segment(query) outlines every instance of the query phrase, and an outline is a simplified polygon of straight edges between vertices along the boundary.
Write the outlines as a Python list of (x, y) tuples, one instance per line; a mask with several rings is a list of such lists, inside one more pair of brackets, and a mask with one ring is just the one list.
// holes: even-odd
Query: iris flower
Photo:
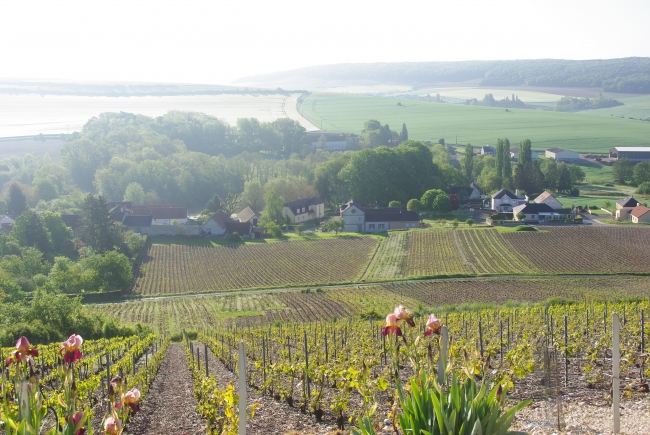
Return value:
[(392, 313), (386, 317), (386, 325), (382, 327), (381, 333), (385, 336), (394, 333), (398, 336), (402, 336), (402, 332), (398, 324), (398, 319), (396, 314)]
[(122, 403), (130, 407), (134, 414), (138, 412), (139, 408), (138, 403), (137, 403), (140, 398), (141, 394), (139, 390), (134, 388), (129, 391), (123, 395), (122, 399)]
[(74, 334), (69, 337), (69, 339), (61, 344), (61, 348), (60, 353), (64, 353), (64, 363), (73, 363), (78, 360), (82, 358), (82, 354), (79, 350), (80, 346), (83, 344), (83, 340), (81, 336)]
[(415, 325), (414, 321), (410, 312), (401, 305), (399, 305), (399, 306), (395, 308), (394, 313), (397, 317), (398, 320), (402, 320), (406, 321), (409, 325), (409, 326), (414, 327)]
[(38, 357), (39, 354), (37, 349), (32, 347), (26, 337), (22, 336), (21, 338), (17, 340), (15, 348), (17, 349), (11, 353), (11, 357), (6, 360), (6, 367), (10, 366), (14, 361), (21, 362), (25, 362), (33, 364), (33, 359), (30, 357)]
[(110, 415), (104, 422), (104, 435), (119, 435), (121, 432), (121, 428), (122, 426), (120, 420)]
[(430, 314), (427, 321), (426, 325), (427, 329), (424, 336), (428, 336), (432, 334), (440, 335), (442, 326), (442, 322), (440, 319), (436, 318), (434, 314)]

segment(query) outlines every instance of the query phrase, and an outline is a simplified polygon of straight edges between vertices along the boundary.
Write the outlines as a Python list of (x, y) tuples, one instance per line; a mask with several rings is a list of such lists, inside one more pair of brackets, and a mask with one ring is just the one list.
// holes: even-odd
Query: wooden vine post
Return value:
[(246, 421), (247, 399), (246, 365), (246, 360), (245, 345), (243, 341), (241, 341), (239, 347), (239, 428), (238, 435), (246, 435)]
[(613, 429), (614, 434), (620, 433), (620, 377), (619, 379), (620, 371), (620, 353), (619, 330), (619, 319), (618, 314), (614, 312), (612, 318), (612, 395)]
[(446, 376), (447, 356), (448, 350), (448, 329), (446, 325), (443, 325), (441, 329), (441, 345), (439, 358), (438, 379), (438, 384), (441, 386), (445, 386)]
[(209, 375), (208, 356), (208, 345), (204, 343), (205, 364), (205, 367), (206, 377), (210, 376)]

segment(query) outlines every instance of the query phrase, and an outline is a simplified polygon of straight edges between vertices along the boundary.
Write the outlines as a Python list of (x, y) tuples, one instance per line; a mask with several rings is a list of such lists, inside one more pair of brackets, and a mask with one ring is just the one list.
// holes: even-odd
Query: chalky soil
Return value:
[(173, 435), (206, 434), (206, 424), (195, 411), (196, 402), (193, 396), (193, 380), (190, 373), (184, 349), (182, 344), (171, 344), (167, 350), (165, 359), (138, 413), (131, 420), (126, 429), (126, 433), (134, 435)]

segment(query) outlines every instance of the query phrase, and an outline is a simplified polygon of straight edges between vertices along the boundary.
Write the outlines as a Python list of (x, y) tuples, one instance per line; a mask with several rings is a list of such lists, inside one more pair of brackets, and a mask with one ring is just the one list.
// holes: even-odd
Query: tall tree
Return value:
[(560, 164), (558, 168), (558, 183), (557, 190), (560, 192), (569, 192), (572, 187), (572, 182), (571, 175), (568, 168), (566, 164)]
[(496, 166), (497, 176), (502, 179), (503, 179), (503, 165), (504, 157), (503, 159), (504, 150), (504, 146), (503, 140), (499, 138), (497, 141), (496, 152)]
[(622, 158), (613, 163), (613, 172), (614, 176), (620, 184), (624, 184), (629, 181), (632, 181), (634, 174), (634, 164), (626, 158)]
[(526, 139), (522, 141), (521, 140), (518, 158), (518, 163), (521, 164), (533, 161), (532, 160), (532, 143), (530, 139)]
[(275, 190), (269, 189), (265, 195), (265, 203), (266, 205), (263, 213), (262, 214), (262, 219), (263, 223), (276, 223), (282, 226), (285, 222), (283, 211), (284, 199), (277, 194)]
[(117, 235), (113, 219), (108, 210), (105, 199), (101, 196), (95, 196), (89, 193), (85, 199), (82, 211), (82, 240), (96, 251), (100, 253), (107, 251), (112, 250), (117, 240)]
[(127, 185), (123, 199), (126, 201), (132, 201), (136, 205), (143, 205), (146, 199), (146, 195), (143, 188), (138, 182), (132, 182)]
[(510, 144), (509, 139), (505, 138), (502, 145), (503, 149), (502, 155), (503, 161), (502, 165), (503, 169), (502, 181), (504, 185), (509, 186), (512, 180), (512, 170), (510, 150)]
[(39, 215), (30, 210), (26, 210), (18, 217), (16, 219), (12, 227), (11, 235), (16, 239), (21, 246), (28, 247), (32, 247), (36, 248), (43, 253), (49, 253), (51, 249), (51, 246), (48, 234)]
[(408, 131), (405, 123), (403, 123), (402, 129), (400, 135), (400, 140), (401, 142), (405, 142), (408, 141)]
[(17, 216), (23, 213), (27, 208), (27, 200), (25, 195), (17, 183), (12, 183), (8, 190), (7, 203), (7, 212), (12, 215)]
[(473, 166), (474, 150), (472, 144), (467, 144), (466, 147), (464, 156), (462, 161), (462, 165), (464, 169), (465, 175), (467, 179), (470, 184), (473, 180)]
[(537, 161), (533, 162), (521, 163), (515, 167), (514, 183), (517, 188), (525, 191), (529, 196), (536, 193), (541, 193), (544, 187), (544, 175), (541, 170), (540, 165)]

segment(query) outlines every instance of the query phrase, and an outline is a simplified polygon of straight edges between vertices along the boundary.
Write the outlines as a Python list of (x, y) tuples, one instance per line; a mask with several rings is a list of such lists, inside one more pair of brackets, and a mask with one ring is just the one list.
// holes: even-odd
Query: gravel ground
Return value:
[[(564, 429), (558, 430), (557, 406), (552, 402), (535, 402), (530, 406), (519, 412), (512, 430), (520, 430), (532, 435), (571, 434), (613, 434), (611, 406), (603, 402), (602, 407), (582, 402), (562, 404), (561, 422)], [(621, 403), (621, 435), (650, 435), (650, 397), (641, 399), (625, 400)]]
[(172, 435), (206, 434), (206, 427), (204, 422), (195, 411), (196, 404), (193, 394), (193, 383), (182, 344), (171, 344), (167, 350), (166, 357), (138, 414), (134, 416), (128, 425), (126, 433), (134, 435), (157, 435), (161, 434)]

